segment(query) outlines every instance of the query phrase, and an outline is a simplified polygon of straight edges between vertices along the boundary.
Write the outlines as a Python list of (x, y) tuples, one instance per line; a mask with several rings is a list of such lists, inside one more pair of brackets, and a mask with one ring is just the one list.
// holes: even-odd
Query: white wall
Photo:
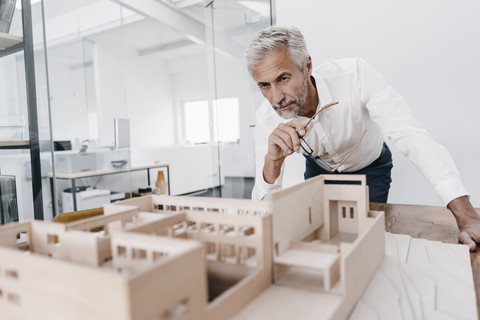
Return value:
[(127, 109), (126, 100), (124, 55), (121, 38), (109, 35), (106, 33), (94, 38), (96, 44), (94, 61), (97, 74), (96, 73), (99, 114), (99, 134), (101, 146), (114, 146), (114, 118), (127, 118)]
[(164, 61), (152, 55), (148, 56), (140, 56), (133, 50), (126, 51), (125, 68), (127, 112), (130, 120), (131, 136), (131, 145), (135, 147), (150, 147), (173, 144), (175, 140), (174, 104), (173, 100), (171, 79)]
[(254, 122), (254, 112), (258, 107), (259, 103), (252, 102), (248, 84), (251, 80), (242, 57), (242, 59), (227, 57), (217, 54), (216, 78), (217, 94), (219, 99), (237, 96), (239, 99), (239, 106), (240, 110), (238, 122), (239, 121), (240, 136), (239, 143), (221, 145), (220, 152), (221, 166), (222, 176), (251, 177), (255, 176), (254, 164), (255, 160), (253, 151), (254, 145), (254, 127), (250, 127)]
[[(132, 163), (141, 163), (150, 162), (169, 163), (170, 177), (170, 194), (175, 195), (183, 194), (214, 187), (220, 184), (218, 173), (218, 165), (215, 145), (202, 145), (182, 146), (178, 145), (176, 146), (166, 146), (154, 148), (137, 149), (132, 152)], [(151, 170), (151, 184), (154, 185), (156, 178), (156, 170)], [(137, 185), (142, 180), (135, 179), (133, 185)], [(138, 173), (142, 176), (145, 173)]]
[(80, 141), (88, 138), (87, 115), (87, 103), (85, 85), (85, 77), (83, 65), (84, 60), (81, 48), (81, 41), (74, 44), (67, 44), (63, 46), (50, 48), (48, 53), (49, 63), (49, 83), (51, 102), (52, 132), (55, 140), (71, 140), (75, 148)]
[[(243, 61), (231, 57), (227, 57), (217, 54), (216, 59), (217, 65), (216, 69), (217, 73), (217, 77), (216, 81), (218, 98), (238, 97), (240, 106), (240, 143), (221, 145), (220, 150), (221, 172), (222, 176), (254, 176), (254, 161), (253, 150), (254, 146), (253, 137), (253, 128), (249, 127), (253, 122), (253, 114), (257, 105), (252, 105), (248, 84), (250, 80)], [(203, 60), (196, 58), (196, 66), (190, 65), (191, 69), (177, 68), (179, 69), (170, 68), (172, 75), (172, 83), (174, 100), (178, 119), (181, 119), (181, 114), (182, 102), (192, 100), (214, 98), (215, 92), (212, 87), (213, 81), (209, 75), (212, 71), (212, 67), (207, 66), (207, 57), (203, 56)], [(182, 124), (178, 122), (178, 128)]]
[(198, 100), (202, 100), (210, 98), (211, 92), (209, 80), (209, 71), (207, 67), (207, 59), (206, 55), (197, 55), (197, 56), (175, 60), (173, 59), (168, 61), (172, 84), (172, 94), (174, 103), (172, 107), (174, 108), (176, 120), (176, 132), (177, 138), (175, 142), (178, 144), (184, 141), (182, 129), (182, 104), (187, 101)]
[[(458, 1), (436, 0), (417, 0), (394, 1), (369, 0), (317, 1), (299, 0), (295, 1), (277, 0), (277, 25), (293, 25), (301, 29), (305, 36), (314, 65), (326, 59), (359, 56), (373, 64), (409, 103), (416, 117), (440, 143), (447, 147), (456, 162), (464, 183), (472, 195), (473, 206), (480, 206), (480, 187), (476, 180), (480, 175), (480, 151), (478, 140), (480, 133), (478, 122), (480, 118), (480, 64), (477, 59), (480, 55), (480, 2), (473, 0)], [(417, 204), (442, 205), (430, 185), (410, 162), (393, 149), (394, 158), (393, 183), (388, 202)]]

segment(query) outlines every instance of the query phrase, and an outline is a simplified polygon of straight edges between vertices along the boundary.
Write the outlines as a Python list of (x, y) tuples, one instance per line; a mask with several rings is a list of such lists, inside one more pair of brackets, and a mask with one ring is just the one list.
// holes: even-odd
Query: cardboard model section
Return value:
[(368, 189), (364, 176), (346, 176), (333, 175), (314, 178), (291, 188), (272, 194), (270, 201), (272, 207), (274, 231), (274, 284), (270, 287), (238, 314), (234, 319), (260, 319), (270, 318), (289, 319), (293, 318), (312, 319), (346, 319), (381, 262), (385, 252), (384, 229), (384, 212), (368, 211)]
[[(34, 221), (0, 227), (0, 308), (7, 319), (229, 319), (294, 319), (347, 319), (381, 265), (385, 251), (384, 213), (368, 210), (368, 190), (364, 176), (346, 176), (332, 175), (318, 177), (276, 193), (268, 201), (168, 196), (152, 196), (130, 199), (104, 207), (105, 215), (63, 225)], [(351, 315), (378, 314), (371, 308), (365, 308), (369, 300), (365, 300)]]

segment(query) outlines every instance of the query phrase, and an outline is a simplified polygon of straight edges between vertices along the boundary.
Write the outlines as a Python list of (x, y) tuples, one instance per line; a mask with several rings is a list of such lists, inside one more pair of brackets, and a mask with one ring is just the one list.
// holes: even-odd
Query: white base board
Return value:
[(468, 247), (464, 245), (448, 244), (440, 242), (412, 238), (408, 236), (386, 233), (386, 254), (381, 264), (351, 315), (350, 320), (374, 319), (478, 319), (475, 290), (473, 280)]

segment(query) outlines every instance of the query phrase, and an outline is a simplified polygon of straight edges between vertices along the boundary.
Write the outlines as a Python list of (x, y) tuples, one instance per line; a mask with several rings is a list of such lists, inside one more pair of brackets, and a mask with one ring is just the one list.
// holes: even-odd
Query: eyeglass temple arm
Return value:
[(307, 129), (306, 128), (311, 121), (322, 111), (327, 108), (337, 104), (340, 102), (334, 102), (329, 104), (328, 104), (317, 111), (308, 121), (304, 126), (303, 129)]
[(332, 173), (334, 173), (339, 167), (345, 163), (347, 159), (351, 156), (358, 147), (362, 141), (367, 131), (368, 130), (365, 130), (362, 135), (360, 139), (354, 148), (347, 156), (338, 166), (331, 170)]

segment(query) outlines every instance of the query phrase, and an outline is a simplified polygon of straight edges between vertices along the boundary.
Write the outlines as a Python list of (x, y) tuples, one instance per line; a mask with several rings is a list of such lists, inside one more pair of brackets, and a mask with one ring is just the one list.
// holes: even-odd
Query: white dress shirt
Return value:
[[(320, 112), (309, 125), (304, 139), (313, 150), (312, 156), (318, 156), (332, 167), (336, 167), (356, 147), (365, 129), (367, 131), (362, 141), (356, 150), (338, 170), (340, 172), (354, 172), (367, 166), (379, 157), (385, 136), (392, 141), (397, 149), (403, 153), (423, 174), (432, 185), (437, 194), (445, 204), (458, 197), (469, 194), (459, 178), (459, 173), (448, 151), (434, 140), (430, 134), (413, 118), (409, 107), (403, 99), (383, 78), (380, 73), (364, 60), (358, 58), (325, 61), (312, 72), (319, 98), (318, 109), (332, 102), (340, 102)], [(279, 177), (272, 185), (265, 182), (263, 176), (264, 158), (268, 150), (268, 137), (278, 124), (290, 121), (281, 118), (266, 99), (255, 116), (255, 138), (256, 180), (252, 195), (252, 199), (261, 199), (282, 187), (283, 166)], [(306, 123), (310, 118), (297, 117), (302, 123)]]

